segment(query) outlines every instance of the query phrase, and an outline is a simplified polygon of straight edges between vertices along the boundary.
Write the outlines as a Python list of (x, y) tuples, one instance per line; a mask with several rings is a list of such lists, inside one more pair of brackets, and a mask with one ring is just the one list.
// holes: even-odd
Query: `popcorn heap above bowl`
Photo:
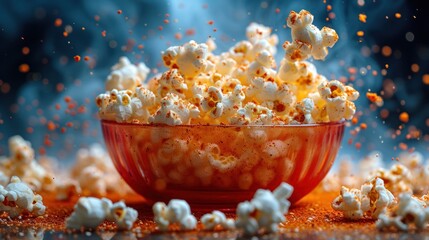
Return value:
[(328, 49), (334, 46), (338, 38), (335, 30), (325, 27), (320, 30), (312, 24), (313, 16), (307, 10), (302, 10), (298, 13), (291, 11), (286, 23), (292, 30), (292, 41), (283, 42), (283, 47), (286, 53), (276, 72), (277, 64), (274, 59), (278, 37), (268, 27), (255, 23), (250, 24), (246, 30), (247, 40), (238, 42), (226, 52), (216, 55), (212, 52), (216, 47), (212, 40), (199, 44), (192, 40), (182, 46), (172, 46), (162, 53), (163, 61), (168, 70), (145, 82), (150, 70), (143, 62), (135, 66), (125, 57), (120, 58), (119, 63), (113, 66), (106, 83), (106, 92), (99, 95), (96, 99), (100, 117), (105, 120), (114, 120), (118, 122), (178, 125), (183, 124), (196, 124), (259, 125), (313, 123), (333, 122), (352, 118), (356, 109), (353, 101), (357, 99), (360, 93), (336, 80), (329, 81), (323, 76), (317, 73), (315, 66), (306, 60), (311, 57), (317, 60), (322, 60), (328, 55)]

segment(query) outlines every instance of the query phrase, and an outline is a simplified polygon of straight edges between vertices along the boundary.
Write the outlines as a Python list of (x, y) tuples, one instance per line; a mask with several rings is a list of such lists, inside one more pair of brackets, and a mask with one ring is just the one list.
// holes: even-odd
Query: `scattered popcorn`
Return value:
[(53, 173), (50, 172), (38, 163), (34, 158), (34, 150), (31, 146), (31, 143), (25, 140), (20, 136), (16, 135), (9, 138), (9, 142), (10, 158), (4, 158), (0, 163), (0, 170), (3, 174), (3, 180), (7, 183), (10, 177), (15, 176), (19, 177), (22, 181), (28, 184), (33, 190), (38, 191), (52, 191), (55, 187), (53, 183)]
[(201, 217), (201, 221), (205, 230), (213, 230), (218, 227), (220, 227), (225, 230), (230, 230), (235, 228), (235, 224), (233, 219), (228, 219), (223, 212), (216, 210), (215, 210), (211, 213), (206, 214)]
[(235, 225), (237, 229), (241, 229), (245, 235), (253, 235), (261, 231), (268, 233), (276, 232), (278, 228), (278, 224), (285, 221), (284, 215), (288, 212), (290, 203), (287, 199), (290, 197), (293, 191), (293, 187), (286, 183), (281, 183), (273, 192), (261, 189), (257, 190), (252, 200), (243, 202), (238, 204), (236, 212), (237, 219), (236, 220)]
[(312, 24), (313, 16), (303, 9), (300, 13), (292, 11), (286, 21), (292, 32), (292, 42), (286, 41), (283, 45), (286, 53), (277, 72), (277, 64), (274, 57), (279, 39), (269, 27), (252, 22), (246, 29), (247, 40), (239, 41), (226, 52), (216, 55), (212, 52), (215, 48), (214, 39), (208, 39), (207, 44), (190, 41), (181, 46), (172, 46), (162, 53), (163, 61), (168, 70), (153, 77), (148, 81), (147, 85), (143, 82), (147, 75), (146, 67), (130, 64), (128, 59), (122, 57), (118, 64), (114, 66), (106, 84), (107, 91), (95, 98), (101, 119), (131, 123), (181, 125), (196, 124), (227, 125), (302, 124), (338, 121), (351, 119), (356, 111), (354, 102), (360, 94), (351, 87), (345, 86), (338, 81), (329, 81), (317, 72), (313, 64), (304, 60), (311, 56), (317, 60), (325, 58), (328, 52), (327, 47), (333, 47), (339, 37), (333, 29), (325, 27), (320, 30)]
[(376, 225), (377, 229), (382, 230), (387, 230), (396, 229), (402, 231), (406, 231), (410, 230), (410, 225), (414, 225), (417, 230), (422, 230), (426, 226), (429, 219), (429, 209), (425, 208), (420, 201), (413, 197), (408, 193), (401, 193), (399, 196), (399, 201), (397, 205), (391, 210), (381, 214), (378, 218)]
[(58, 186), (59, 191), (69, 191), (78, 193), (80, 192), (85, 196), (105, 196), (109, 193), (115, 193), (120, 195), (124, 195), (131, 190), (121, 177), (115, 168), (107, 152), (99, 144), (95, 144), (88, 148), (82, 148), (77, 151), (75, 163), (70, 172), (70, 178), (78, 182), (78, 186), (74, 187), (73, 180), (68, 181), (68, 183), (60, 184)]
[(0, 212), (4, 212), (8, 213), (9, 217), (15, 218), (25, 213), (29, 213), (35, 216), (40, 216), (44, 215), (46, 208), (43, 204), (41, 195), (34, 194), (30, 187), (26, 183), (22, 182), (17, 176), (12, 176), (9, 184), (4, 187), (0, 184)]
[(349, 189), (343, 186), (341, 190), (340, 194), (332, 203), (332, 209), (343, 212), (345, 218), (354, 219), (360, 219), (366, 216), (371, 216), (372, 218), (376, 218), (384, 211), (394, 203), (394, 197), (390, 191), (385, 188), (383, 180), (380, 178), (374, 178), (361, 186), (361, 189)]
[(404, 192), (413, 193), (411, 182), (412, 176), (410, 172), (404, 165), (399, 164), (395, 164), (388, 170), (381, 168), (372, 173), (370, 173), (370, 177), (367, 179), (380, 178), (385, 182), (385, 186), (393, 195), (398, 196), (399, 194)]
[(121, 90), (129, 90), (134, 91), (137, 86), (145, 81), (150, 70), (144, 63), (140, 63), (137, 65), (131, 64), (130, 60), (126, 57), (121, 57), (118, 63), (112, 67), (112, 73), (107, 77), (106, 84), (106, 90), (110, 91), (114, 89)]
[(132, 208), (126, 207), (125, 203), (121, 201), (114, 204), (108, 199), (104, 198), (100, 199), (92, 197), (81, 197), (78, 201), (74, 207), (74, 211), (66, 220), (66, 228), (70, 229), (81, 230), (82, 228), (86, 229), (89, 228), (94, 229), (106, 220), (115, 222), (117, 225), (119, 230), (127, 230), (131, 229), (134, 223), (137, 219), (138, 212)]
[(196, 228), (197, 221), (195, 217), (191, 213), (189, 204), (183, 200), (173, 199), (166, 205), (162, 202), (157, 202), (153, 205), (152, 209), (154, 214), (154, 220), (157, 226), (160, 231), (169, 231), (170, 226), (174, 225), (181, 230), (192, 230)]

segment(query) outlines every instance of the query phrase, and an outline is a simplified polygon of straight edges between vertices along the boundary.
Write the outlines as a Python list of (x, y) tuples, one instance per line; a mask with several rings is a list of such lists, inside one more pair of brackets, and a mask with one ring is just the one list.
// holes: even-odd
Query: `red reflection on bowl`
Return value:
[(102, 120), (102, 129), (107, 148), (118, 171), (128, 184), (150, 203), (157, 201), (167, 202), (172, 199), (185, 199), (193, 208), (216, 209), (234, 209), (239, 202), (251, 199), (255, 191), (260, 188), (274, 190), (282, 181), (290, 184), (295, 188), (290, 202), (296, 202), (317, 186), (331, 168), (339, 148), (344, 130), (344, 123), (333, 123), (304, 125), (240, 126), (187, 125), (173, 126), (118, 123)]

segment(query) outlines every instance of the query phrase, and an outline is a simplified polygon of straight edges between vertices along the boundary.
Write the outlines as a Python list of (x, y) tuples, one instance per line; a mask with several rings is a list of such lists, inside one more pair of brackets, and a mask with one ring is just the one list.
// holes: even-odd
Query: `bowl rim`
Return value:
[(255, 124), (243, 125), (232, 125), (224, 124), (226, 125), (203, 124), (183, 124), (177, 125), (157, 124), (139, 123), (119, 122), (112, 120), (100, 119), (101, 125), (110, 125), (140, 127), (152, 127), (175, 128), (186, 128), (193, 127), (197, 126), (203, 128), (211, 128), (215, 127), (222, 128), (250, 128), (248, 127), (257, 128), (306, 128), (334, 126), (341, 126), (345, 125), (347, 121), (343, 120), (335, 122), (318, 123), (304, 124), (285, 124), (283, 125), (279, 124), (259, 125)]

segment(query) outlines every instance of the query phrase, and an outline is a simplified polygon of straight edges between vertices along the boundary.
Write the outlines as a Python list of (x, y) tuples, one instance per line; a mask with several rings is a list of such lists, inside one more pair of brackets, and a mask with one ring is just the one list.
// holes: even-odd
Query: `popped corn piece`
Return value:
[(229, 54), (224, 53), (222, 54), (221, 54), (216, 64), (215, 69), (216, 67), (216, 72), (221, 74), (222, 75), (231, 75), (237, 65), (237, 62), (232, 58), (227, 55)]
[(129, 90), (134, 91), (137, 86), (145, 81), (150, 70), (144, 63), (140, 63), (137, 65), (132, 64), (127, 57), (120, 57), (119, 62), (112, 67), (112, 71), (108, 77), (106, 81), (106, 90), (110, 91), (114, 89), (123, 90)]
[(207, 44), (198, 44), (194, 41), (190, 41), (182, 46), (177, 46), (169, 47), (166, 51), (162, 53), (162, 58), (165, 66), (171, 69), (176, 68), (186, 79), (190, 79), (205, 71), (209, 66), (210, 63), (207, 60), (208, 54), (209, 52)]
[(349, 188), (343, 186), (341, 189), (340, 194), (332, 203), (332, 208), (335, 210), (344, 212), (343, 213), (345, 218), (352, 219), (359, 219), (363, 217), (364, 215), (364, 211), (362, 208), (360, 198), (361, 200), (361, 191), (358, 189), (347, 189)]
[(250, 64), (247, 69), (247, 84), (251, 83), (255, 78), (260, 77), (264, 79), (266, 79), (270, 81), (274, 81), (276, 73), (272, 68), (274, 64), (274, 60), (272, 56), (268, 51), (264, 50), (257, 54), (256, 56), (256, 60), (251, 63)]
[(292, 30), (292, 43), (286, 41), (283, 46), (286, 51), (286, 57), (289, 61), (304, 60), (311, 56), (317, 60), (324, 60), (328, 52), (327, 47), (332, 48), (338, 39), (338, 34), (332, 29), (324, 26), (320, 31), (316, 26), (312, 24), (314, 17), (307, 10), (302, 10), (298, 13), (291, 11), (287, 19), (287, 24)]
[(136, 88), (136, 96), (140, 101), (142, 106), (140, 110), (134, 111), (138, 113), (138, 119), (143, 123), (147, 123), (150, 116), (153, 108), (156, 104), (156, 98), (155, 94), (151, 91), (147, 89), (142, 86), (140, 86)]
[(138, 214), (136, 210), (126, 206), (124, 202), (120, 201), (114, 204), (108, 198), (81, 197), (75, 205), (73, 213), (66, 219), (66, 228), (69, 229), (81, 230), (82, 229), (96, 229), (104, 220), (113, 221), (117, 225), (119, 230), (127, 230), (131, 229), (134, 223), (137, 219)]
[(402, 193), (398, 196), (399, 200), (398, 205), (394, 207), (391, 211), (386, 212), (380, 215), (376, 223), (377, 229), (382, 230), (397, 229), (402, 231), (406, 231), (410, 230), (410, 225), (414, 225), (417, 230), (422, 230), (427, 223), (429, 212), (418, 200), (414, 198), (408, 193)]
[(236, 84), (233, 91), (226, 93), (228, 94), (223, 94), (221, 89), (213, 86), (208, 87), (207, 95), (201, 102), (201, 109), (205, 112), (209, 113), (210, 118), (217, 119), (217, 118), (226, 119), (232, 115), (233, 115), (236, 110), (242, 107), (242, 102), (245, 97), (244, 93), (240, 84)]
[(246, 93), (247, 97), (253, 98), (256, 102), (262, 106), (269, 108), (276, 112), (276, 114), (281, 115), (287, 114), (291, 107), (295, 102), (295, 97), (288, 84), (283, 83), (282, 85), (270, 81), (266, 81), (259, 77), (254, 79), (253, 78), (251, 85), (247, 89)]
[(393, 204), (395, 200), (393, 195), (390, 191), (385, 188), (383, 180), (379, 178), (375, 178), (372, 180), (364, 184), (361, 189), (362, 193), (362, 204), (369, 207), (371, 214), (372, 218), (376, 218), (384, 211)]
[[(272, 31), (273, 30), (269, 27), (264, 26), (264, 25), (253, 22), (249, 24), (249, 25), (246, 29), (246, 34), (247, 38), (250, 42), (254, 44), (260, 40), (264, 39), (268, 41), (272, 46), (275, 46), (278, 42), (278, 38), (276, 34), (271, 35)], [(271, 53), (274, 54), (276, 53)]]
[(294, 83), (298, 82), (298, 80), (302, 78), (307, 80), (305, 82), (303, 81), (305, 85), (310, 86), (315, 85), (312, 83), (313, 78), (317, 75), (317, 71), (315, 65), (307, 61), (299, 61), (291, 62), (284, 59), (281, 62), (279, 71), (278, 71), (277, 75), (279, 79), (287, 83)]
[(91, 196), (104, 196), (108, 193), (115, 193), (121, 195), (131, 191), (131, 190), (119, 174), (113, 164), (108, 153), (104, 150), (100, 144), (94, 144), (87, 148), (82, 148), (77, 151), (75, 163), (70, 172), (70, 177), (77, 180), (83, 194)]
[(95, 228), (101, 224), (105, 220), (112, 205), (112, 203), (109, 199), (105, 198), (100, 199), (92, 197), (81, 197), (75, 205), (73, 213), (67, 218), (65, 223), (67, 229), (74, 229), (79, 230), (82, 228)]
[(404, 166), (400, 164), (394, 164), (389, 170), (383, 169), (378, 169), (374, 172), (370, 173), (369, 180), (376, 177), (381, 178), (386, 183), (385, 186), (392, 194), (396, 196), (403, 192), (413, 193), (412, 188), (411, 181), (412, 177), (411, 172)]
[(351, 87), (345, 86), (337, 80), (335, 80), (322, 82), (319, 86), (318, 89), (320, 95), (326, 102), (326, 110), (330, 121), (339, 121), (343, 119), (350, 120), (353, 116), (356, 110), (355, 104), (351, 101), (355, 101), (359, 97), (359, 93)]
[(105, 177), (103, 172), (95, 166), (89, 166), (84, 168), (83, 168), (77, 179), (78, 182), (84, 196), (94, 195), (95, 196), (105, 196), (107, 192), (107, 187), (106, 183), (103, 178)]
[(157, 202), (153, 205), (152, 209), (154, 214), (154, 220), (157, 226), (160, 231), (168, 231), (170, 225), (177, 225), (182, 230), (191, 230), (196, 228), (197, 221), (195, 217), (191, 213), (189, 204), (186, 201), (177, 199), (171, 199), (167, 206), (166, 204), (161, 202)]
[(161, 74), (163, 75), (159, 78), (158, 83), (157, 96), (160, 98), (164, 97), (169, 93), (173, 93), (177, 95), (182, 98), (185, 98), (184, 93), (188, 88), (187, 84), (186, 84), (184, 79), (177, 69), (171, 69)]
[[(34, 150), (31, 146), (31, 142), (24, 140), (20, 135), (16, 135), (9, 138), (10, 157), (4, 159), (1, 163), (0, 169), (4, 175), (9, 177), (13, 176), (17, 176), (24, 182), (30, 185), (31, 188), (36, 191), (50, 191), (54, 189), (53, 180), (53, 174), (46, 169), (37, 162), (34, 158)], [(8, 178), (6, 182), (10, 181)]]
[(280, 223), (286, 220), (284, 215), (289, 211), (290, 202), (287, 200), (291, 195), (293, 191), (293, 187), (286, 183), (282, 183), (272, 192), (268, 190), (258, 189), (255, 194), (252, 200), (239, 203), (236, 212), (237, 218), (235, 224), (236, 228), (242, 230), (245, 235), (253, 235), (261, 231), (268, 233), (272, 233), (277, 231), (279, 222)]
[(360, 189), (349, 189), (343, 186), (341, 189), (339, 196), (335, 198), (331, 205), (333, 209), (339, 211), (343, 212), (345, 218), (352, 219), (360, 219), (367, 215), (373, 217), (371, 218), (376, 218), (384, 211), (394, 203), (394, 197), (390, 191), (385, 188), (383, 180), (379, 178), (374, 178), (374, 179), (363, 184)]
[(6, 212), (11, 218), (15, 218), (19, 216), (24, 213), (30, 213), (35, 216), (39, 216), (44, 215), (46, 208), (43, 204), (41, 196), (33, 193), (33, 192), (27, 184), (23, 182), (16, 176), (12, 176), (10, 182), (4, 187), (0, 184), (0, 212)]
[(273, 112), (269, 108), (258, 105), (252, 102), (249, 102), (243, 107), (237, 110), (237, 111), (230, 119), (230, 124), (241, 125), (253, 124), (260, 125), (271, 124), (273, 119)]
[(247, 61), (248, 55), (253, 46), (250, 42), (246, 41), (239, 41), (241, 42), (237, 42), (234, 46), (229, 49), (228, 54), (235, 62), (236, 60), (237, 65), (240, 66), (246, 63), (247, 63)]
[(196, 118), (199, 116), (200, 112), (196, 106), (190, 103), (185, 100), (179, 98), (176, 94), (172, 93), (168, 93), (161, 101), (161, 105), (157, 112), (152, 116), (149, 117), (149, 123), (160, 123), (170, 125), (190, 124), (192, 118)]
[(181, 139), (177, 138), (169, 138), (161, 145), (158, 151), (157, 156), (158, 160), (161, 165), (166, 165), (172, 163), (174, 164), (179, 162), (179, 164), (188, 150), (188, 146), (186, 140)]
[(313, 123), (316, 121), (313, 119), (312, 112), (314, 111), (315, 107), (314, 101), (310, 98), (305, 98), (300, 102), (299, 102), (296, 104), (297, 114), (294, 118), (294, 120), (296, 120), (299, 122), (308, 124)]
[(126, 206), (126, 204), (122, 201), (118, 201), (120, 202), (115, 203), (110, 207), (110, 211), (107, 216), (106, 219), (110, 221), (115, 222), (119, 230), (130, 230), (133, 226), (134, 222), (136, 221), (138, 216), (138, 212), (134, 209)]
[(201, 217), (201, 221), (203, 225), (203, 228), (207, 230), (215, 230), (216, 227), (220, 227), (225, 230), (230, 230), (235, 228), (235, 224), (233, 219), (228, 219), (223, 212), (216, 210), (215, 210), (210, 213), (205, 214)]
[(217, 170), (222, 173), (230, 172), (230, 171), (234, 170), (238, 162), (237, 158), (236, 157), (232, 155), (226, 156), (221, 155), (215, 156), (217, 155), (213, 156), (212, 154), (208, 154), (208, 158), (210, 165), (212, 168)]

